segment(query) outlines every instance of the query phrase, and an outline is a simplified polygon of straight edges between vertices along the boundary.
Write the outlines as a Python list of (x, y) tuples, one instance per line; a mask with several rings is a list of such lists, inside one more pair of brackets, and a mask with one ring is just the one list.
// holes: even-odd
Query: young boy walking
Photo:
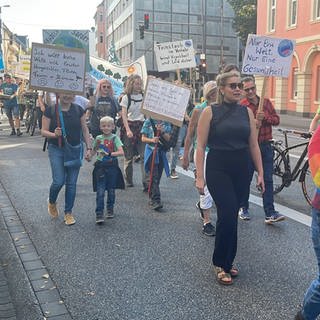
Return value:
[[(160, 186), (160, 179), (164, 168), (168, 178), (170, 174), (169, 167), (166, 155), (168, 148), (165, 147), (165, 142), (170, 140), (171, 126), (169, 122), (158, 120), (146, 119), (141, 130), (142, 138), (142, 142), (146, 143), (145, 149), (144, 164), (145, 170), (148, 175), (147, 181), (149, 185), (151, 180), (151, 185), (149, 188), (149, 194), (150, 200), (149, 204), (151, 209), (155, 210), (159, 210), (164, 207), (161, 201)], [(155, 148), (156, 144), (158, 144), (157, 149), (154, 160), (153, 169), (153, 173), (151, 170), (153, 155)], [(157, 132), (159, 133), (157, 136)]]
[(96, 154), (96, 161), (94, 165), (95, 167), (93, 171), (93, 189), (96, 194), (96, 223), (100, 224), (104, 222), (104, 208), (105, 204), (104, 200), (105, 196), (105, 192), (107, 189), (106, 218), (114, 218), (115, 189), (124, 189), (124, 181), (122, 173), (119, 167), (117, 157), (123, 155), (123, 145), (119, 137), (111, 132), (115, 129), (114, 118), (107, 116), (100, 119), (100, 129), (103, 134), (96, 136), (96, 137), (93, 143), (93, 154)]

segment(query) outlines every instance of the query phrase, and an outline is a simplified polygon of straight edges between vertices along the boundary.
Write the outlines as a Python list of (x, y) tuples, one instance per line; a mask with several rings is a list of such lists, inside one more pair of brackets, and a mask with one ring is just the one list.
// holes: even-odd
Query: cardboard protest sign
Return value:
[(249, 34), (248, 36), (244, 58), (243, 62), (242, 73), (247, 74), (260, 75), (265, 76), (288, 77), (290, 72), (290, 67), (295, 46), (295, 42), (293, 40), (254, 35), (255, 34)]
[(144, 114), (155, 119), (168, 121), (180, 127), (182, 126), (183, 121), (186, 109), (189, 101), (190, 93), (190, 89), (183, 86), (174, 84), (160, 79), (154, 78), (148, 78), (146, 90), (143, 101), (141, 111)]
[(80, 49), (76, 49), (33, 43), (32, 46), (30, 76), (30, 88), (35, 89), (54, 92), (61, 92), (77, 94), (83, 94), (85, 81), (85, 68), (86, 54), (85, 50)]
[(158, 69), (160, 72), (163, 71), (175, 70), (180, 69), (196, 67), (195, 53), (192, 40), (184, 40), (180, 41), (161, 43), (156, 43), (154, 46), (154, 52), (156, 57)]

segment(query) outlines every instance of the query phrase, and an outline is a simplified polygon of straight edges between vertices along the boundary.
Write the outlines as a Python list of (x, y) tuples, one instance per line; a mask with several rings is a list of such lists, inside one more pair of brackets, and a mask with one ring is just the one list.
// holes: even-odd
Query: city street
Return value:
[[(310, 209), (304, 199), (299, 184), (291, 186), (276, 196), (278, 210), (288, 216), (285, 221), (271, 226), (265, 225), (260, 196), (253, 194), (251, 208), (252, 218), (249, 222), (239, 220), (239, 241), (236, 262), (241, 273), (232, 286), (226, 287), (217, 284), (213, 271), (211, 259), (215, 238), (202, 235), (200, 215), (195, 207), (198, 197), (190, 174), (179, 171), (179, 179), (162, 178), (161, 189), (164, 208), (162, 212), (151, 211), (148, 206), (148, 198), (140, 185), (139, 165), (135, 163), (135, 186), (117, 193), (114, 219), (109, 219), (101, 226), (95, 224), (95, 194), (92, 190), (91, 179), (92, 163), (85, 163), (80, 172), (74, 213), (77, 223), (70, 227), (64, 225), (62, 214), (55, 221), (47, 214), (47, 201), (51, 175), (47, 152), (42, 151), (43, 139), (38, 132), (32, 137), (25, 133), (20, 137), (9, 137), (10, 130), (6, 120), (1, 120), (0, 132), (0, 263), (6, 275), (17, 319), (32, 320), (44, 319), (59, 320), (65, 319), (88, 320), (159, 320), (193, 319), (236, 320), (282, 320), (293, 319), (303, 298), (306, 289), (317, 274), (317, 267), (310, 239)], [(59, 207), (62, 213), (64, 193), (60, 192)]]

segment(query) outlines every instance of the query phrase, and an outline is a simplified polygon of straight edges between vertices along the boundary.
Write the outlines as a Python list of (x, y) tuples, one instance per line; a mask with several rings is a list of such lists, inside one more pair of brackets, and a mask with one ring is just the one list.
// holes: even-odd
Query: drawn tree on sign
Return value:
[(105, 74), (111, 77), (112, 75), (113, 77), (113, 73), (110, 69), (106, 69), (108, 70), (105, 70)]
[(113, 78), (117, 79), (118, 80), (122, 78), (120, 74), (119, 73), (115, 73), (113, 76)]
[(104, 72), (105, 70), (104, 66), (101, 64), (97, 66), (97, 69), (100, 71)]

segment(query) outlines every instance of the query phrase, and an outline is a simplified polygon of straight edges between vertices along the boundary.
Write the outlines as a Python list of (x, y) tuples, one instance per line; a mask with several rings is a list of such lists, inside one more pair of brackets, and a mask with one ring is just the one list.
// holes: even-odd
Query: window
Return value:
[(316, 101), (320, 102), (320, 66), (318, 66), (317, 69), (317, 74), (316, 89)]
[(313, 20), (320, 20), (320, 0), (313, 0)]
[(289, 27), (294, 26), (297, 24), (297, 0), (289, 0), (289, 8), (288, 15), (289, 13), (288, 25)]
[(100, 17), (100, 22), (103, 22), (103, 14), (101, 12)]
[(291, 99), (297, 99), (297, 78), (298, 68), (293, 68), (292, 77), (292, 88)]
[(276, 12), (276, 0), (269, 0), (269, 32), (275, 31)]
[(103, 43), (103, 33), (100, 33), (100, 38), (99, 36), (100, 42), (101, 43)]

